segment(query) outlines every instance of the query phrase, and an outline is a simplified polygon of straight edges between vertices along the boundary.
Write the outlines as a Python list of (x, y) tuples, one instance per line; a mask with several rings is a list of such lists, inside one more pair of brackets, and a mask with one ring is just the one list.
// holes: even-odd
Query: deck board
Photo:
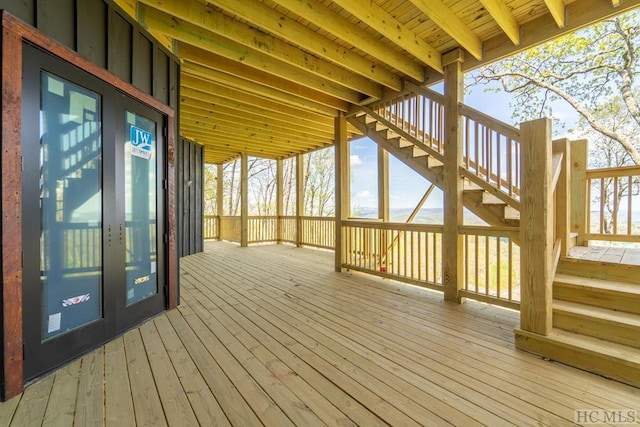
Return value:
[(181, 307), (157, 317), (27, 387), (22, 395), (0, 405), (0, 424), (13, 426), (40, 425), (49, 420), (52, 425), (232, 425), (236, 426), (389, 425), (545, 425), (552, 426), (573, 425), (574, 409), (637, 409), (640, 390), (515, 350), (512, 330), (518, 324), (518, 313), (470, 301), (461, 305), (444, 302), (439, 293), (357, 273), (334, 273), (332, 253), (279, 245), (242, 248), (223, 242), (206, 243), (206, 252), (181, 259)]

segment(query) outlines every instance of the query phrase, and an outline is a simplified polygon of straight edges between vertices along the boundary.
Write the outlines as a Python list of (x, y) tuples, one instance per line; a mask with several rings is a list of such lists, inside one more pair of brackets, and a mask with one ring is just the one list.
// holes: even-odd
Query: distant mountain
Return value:
[[(444, 214), (442, 208), (422, 208), (412, 223), (425, 224), (429, 224), (440, 225), (444, 223)], [(390, 211), (390, 216), (391, 222), (395, 222), (404, 223), (413, 211), (413, 208), (392, 208)], [(357, 217), (370, 219), (377, 218), (377, 208), (365, 207), (357, 208)], [(467, 210), (465, 209), (464, 221), (466, 225), (486, 225), (486, 223)]]

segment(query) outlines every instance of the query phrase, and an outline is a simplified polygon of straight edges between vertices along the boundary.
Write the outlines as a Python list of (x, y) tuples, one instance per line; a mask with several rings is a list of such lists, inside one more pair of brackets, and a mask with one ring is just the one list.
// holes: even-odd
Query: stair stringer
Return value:
[[(348, 121), (384, 149), (392, 154), (417, 173), (441, 189), (443, 185), (443, 166), (435, 166), (429, 167), (429, 156), (413, 157), (413, 147), (421, 148), (424, 144), (420, 141), (408, 135), (388, 137), (388, 132), (391, 131), (397, 134), (405, 134), (401, 129), (394, 129), (393, 125), (386, 123), (380, 125), (384, 127), (380, 130), (376, 129), (377, 118), (371, 117), (375, 120), (367, 125), (366, 121), (367, 114), (359, 116), (348, 116)], [(519, 225), (519, 220), (504, 218), (504, 205), (483, 203), (483, 195), (481, 191), (464, 191), (462, 205), (490, 225), (514, 227)], [(405, 146), (400, 145), (400, 140), (405, 141)]]

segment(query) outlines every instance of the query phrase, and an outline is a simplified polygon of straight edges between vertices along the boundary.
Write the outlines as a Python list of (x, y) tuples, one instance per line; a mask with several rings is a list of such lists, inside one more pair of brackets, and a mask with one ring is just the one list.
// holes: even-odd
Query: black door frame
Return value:
[[(22, 197), (23, 237), (24, 268), (23, 275), (23, 317), (24, 379), (32, 379), (98, 346), (145, 319), (161, 311), (167, 306), (166, 265), (164, 261), (166, 225), (164, 184), (167, 171), (165, 164), (165, 139), (166, 115), (126, 95), (113, 86), (57, 57), (25, 43), (23, 49), (23, 94), (22, 111), (24, 123), (36, 122), (22, 129), (23, 150)], [(101, 96), (102, 112), (102, 275), (102, 318), (42, 342), (42, 301), (40, 271), (40, 236), (39, 178), (40, 172), (39, 155), (40, 139), (38, 121), (40, 107), (41, 71), (45, 71), (97, 93)], [(157, 220), (158, 294), (126, 307), (125, 254), (124, 236), (126, 229), (123, 199), (125, 109), (156, 121), (157, 151), (156, 164)]]

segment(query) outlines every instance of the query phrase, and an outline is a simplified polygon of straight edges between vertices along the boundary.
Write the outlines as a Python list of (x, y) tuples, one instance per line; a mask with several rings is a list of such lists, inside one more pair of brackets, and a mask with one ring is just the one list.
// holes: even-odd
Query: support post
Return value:
[(347, 137), (347, 122), (344, 113), (340, 112), (334, 121), (335, 176), (335, 271), (339, 272), (342, 271), (343, 246), (342, 221), (350, 216), (350, 149)]
[(521, 329), (543, 335), (548, 335), (552, 327), (553, 238), (554, 234), (552, 172), (551, 121), (545, 118), (523, 123), (521, 125), (522, 166), (521, 171), (522, 176), (520, 230), (521, 296)]
[(444, 181), (444, 223), (442, 241), (444, 300), (461, 303), (462, 299), (459, 294), (463, 277), (463, 243), (462, 236), (458, 234), (458, 226), (463, 224), (463, 181), (458, 168), (462, 165), (463, 147), (462, 120), (459, 110), (459, 104), (463, 101), (464, 89), (464, 76), (462, 70), (462, 65), (464, 58), (462, 50), (458, 49), (443, 56), (444, 75), (445, 117), (445, 145), (443, 177)]
[(553, 142), (552, 148), (553, 156), (562, 155), (560, 174), (556, 186), (555, 203), (556, 229), (557, 237), (561, 242), (561, 256), (568, 256), (570, 250), (573, 244), (570, 234), (570, 207), (571, 203), (569, 191), (570, 191), (570, 163), (571, 147), (570, 142), (566, 137)]
[(222, 233), (221, 228), (222, 223), (221, 218), (224, 213), (224, 206), (223, 202), (224, 194), (224, 177), (223, 164), (217, 164), (216, 191), (216, 203), (217, 225), (217, 235), (218, 240), (221, 240)]
[(389, 161), (388, 152), (378, 144), (378, 218), (385, 222), (388, 222), (390, 218), (389, 197)]
[(299, 247), (302, 245), (302, 216), (304, 216), (304, 192), (305, 182), (303, 156), (297, 153), (296, 158), (296, 246)]
[(276, 162), (276, 237), (278, 245), (282, 242), (282, 227), (283, 205), (283, 159), (277, 159)]
[(587, 189), (586, 173), (588, 164), (588, 154), (587, 139), (573, 141), (571, 144), (571, 155), (570, 153), (571, 174), (570, 180), (571, 190), (570, 232), (577, 233), (576, 245), (581, 246), (588, 245), (585, 239), (586, 231), (586, 216), (589, 211), (587, 207), (589, 202), (586, 197)]
[(248, 247), (248, 174), (248, 157), (246, 153), (241, 153), (241, 176), (240, 180), (241, 214), (241, 230), (240, 243), (241, 247)]

